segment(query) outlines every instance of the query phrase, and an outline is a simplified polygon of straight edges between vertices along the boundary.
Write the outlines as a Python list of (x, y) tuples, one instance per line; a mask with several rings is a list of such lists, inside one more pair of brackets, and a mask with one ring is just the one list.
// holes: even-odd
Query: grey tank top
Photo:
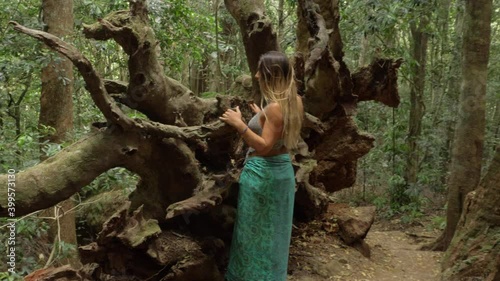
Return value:
[[(249, 129), (260, 136), (262, 135), (262, 128), (260, 124), (260, 116), (261, 112), (258, 112), (258, 113), (254, 115), (248, 123), (248, 125)], [(272, 149), (273, 150), (281, 149), (284, 145), (284, 141), (281, 137), (274, 145)], [(255, 151), (255, 149), (251, 147), (249, 147), (249, 148), (246, 155), (248, 158), (249, 154)]]

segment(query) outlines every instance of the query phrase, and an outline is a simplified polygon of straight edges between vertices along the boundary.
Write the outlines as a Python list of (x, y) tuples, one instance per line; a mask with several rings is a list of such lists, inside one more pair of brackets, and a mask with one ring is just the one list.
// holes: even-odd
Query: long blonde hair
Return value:
[(282, 52), (271, 51), (264, 54), (260, 57), (258, 65), (259, 76), (259, 82), (261, 94), (261, 108), (265, 100), (267, 104), (275, 101), (280, 106), (284, 121), (283, 134), (284, 145), (288, 149), (293, 149), (297, 147), (303, 120), (303, 110), (299, 106), (297, 99), (297, 88), (294, 76), (294, 71), (288, 59)]

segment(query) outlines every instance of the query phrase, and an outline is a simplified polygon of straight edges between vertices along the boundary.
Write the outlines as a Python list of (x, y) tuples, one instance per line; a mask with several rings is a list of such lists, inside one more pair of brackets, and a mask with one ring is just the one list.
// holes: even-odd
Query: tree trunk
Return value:
[[(447, 95), (443, 97), (439, 103), (448, 106), (451, 112), (457, 112), (460, 89), (460, 83), (462, 59), (463, 28), (464, 6), (464, 0), (460, 0), (456, 2), (456, 16), (454, 28), (455, 32), (454, 44), (452, 50), (452, 57), (448, 72)], [(445, 171), (449, 170), (451, 161), (451, 155), (452, 145), (454, 137), (456, 124), (456, 117), (455, 115), (447, 119), (444, 123), (446, 134), (446, 145), (443, 149), (444, 160), (445, 165), (444, 169)], [(443, 175), (443, 184), (446, 184), (446, 179)], [(442, 107), (438, 107), (437, 111)]]
[(449, 24), (449, 17), (451, 4), (451, 0), (439, 0), (437, 3), (437, 10), (435, 19), (435, 23), (439, 36), (435, 38), (432, 38), (433, 54), (432, 53), (433, 58), (429, 66), (431, 75), (430, 80), (432, 95), (430, 101), (431, 107), (429, 111), (433, 117), (433, 122), (432, 124), (434, 127), (438, 116), (440, 117), (439, 111), (442, 104), (443, 98), (446, 94), (446, 83), (442, 80), (446, 78), (446, 73), (445, 69), (446, 67), (445, 58), (450, 52), (449, 43), (449, 35), (450, 31)]
[[(40, 127), (45, 126), (55, 128), (55, 133), (41, 138), (41, 142), (47, 141), (51, 143), (61, 143), (68, 138), (66, 136), (73, 128), (73, 66), (70, 60), (56, 53), (53, 60), (47, 66), (43, 68), (41, 76), (42, 86), (40, 105), (39, 123)], [(54, 217), (56, 221), (50, 222), (49, 239), (54, 242), (52, 251), (59, 251), (56, 249), (61, 249), (61, 242), (66, 243), (70, 245), (77, 246), (75, 212), (69, 211), (74, 207), (74, 203), (71, 198), (60, 203), (54, 208), (50, 208), (42, 212), (41, 216)], [(73, 0), (44, 0), (42, 3), (42, 11), (43, 21), (45, 25), (45, 31), (59, 37), (69, 36), (73, 33)], [(76, 267), (79, 263), (79, 259), (77, 253), (69, 253), (68, 259), (59, 261), (59, 265), (69, 263)], [(46, 158), (42, 151), (42, 159)]]
[(216, 57), (212, 64), (213, 69), (212, 70), (213, 76), (211, 80), (211, 84), (210, 89), (211, 92), (221, 92), (222, 87), (223, 83), (222, 83), (224, 76), (223, 71), (222, 73), (221, 58), (222, 54), (221, 54), (219, 46), (220, 42), (219, 37), (220, 37), (219, 30), (219, 13), (220, 5), (219, 0), (215, 0), (213, 10), (214, 8), (215, 25), (215, 37), (216, 53)]
[[(4, 112), (5, 111), (7, 107), (6, 106), (5, 107), (3, 103), (4, 102), (0, 103), (0, 137), (3, 138), (4, 136), (4, 119), (6, 115)], [(4, 163), (3, 160), (0, 160), (0, 164), (2, 164)]]
[[(442, 260), (442, 280), (473, 280), (496, 281), (500, 279), (500, 210), (498, 202), (500, 202), (500, 162), (500, 148), (497, 148), (495, 155), (485, 175), (482, 179), (477, 189), (471, 192), (466, 196), (462, 215), (457, 225), (455, 234)], [(491, 0), (490, 4), (484, 3), (481, 8), (488, 9), (484, 6), (491, 5)]]
[(279, 0), (278, 7), (278, 23), (277, 30), (278, 36), (278, 45), (279, 43), (280, 47), (284, 37), (284, 22), (285, 18), (284, 13), (284, 4), (285, 0)]
[(257, 64), (261, 55), (269, 51), (278, 50), (279, 47), (276, 34), (272, 28), (272, 23), (269, 18), (265, 15), (264, 10), (265, 12), (264, 0), (245, 1), (231, 0), (224, 0), (227, 9), (235, 19), (240, 28), (240, 31), (245, 49), (248, 65), (251, 73), (253, 89), (253, 98), (255, 102), (260, 104), (260, 90), (258, 81), (255, 77), (257, 70)]
[[(430, 7), (419, 7), (420, 14), (419, 19), (410, 24), (411, 28), (412, 42), (412, 58), (414, 61), (411, 68), (412, 78), (410, 89), (410, 109), (408, 141), (408, 155), (405, 176), (406, 188), (417, 183), (417, 178), (419, 162), (419, 150), (418, 143), (421, 133), (421, 126), (425, 108), (424, 101), (426, 66), (427, 61), (428, 35), (426, 30), (429, 23), (430, 12)], [(397, 201), (401, 204), (409, 203), (408, 196), (403, 195), (403, 192), (398, 192), (399, 197)]]
[(358, 67), (364, 67), (367, 62), (367, 59), (368, 53), (370, 49), (370, 39), (369, 35), (365, 33), (362, 37), (360, 42), (361, 46), (358, 62)]
[[(40, 101), (40, 107), (39, 124), (55, 128), (55, 133), (43, 139), (55, 143), (61, 143), (66, 139), (66, 135), (73, 127), (73, 104), (72, 100), (73, 88), (73, 66), (70, 60), (56, 53), (53, 60), (47, 66), (42, 69), (42, 89)], [(72, 0), (44, 0), (42, 4), (44, 25), (47, 32), (59, 37), (63, 37), (72, 34), (73, 30), (73, 4)]]
[(454, 235), (457, 224), (464, 209), (465, 196), (479, 185), (481, 173), (481, 166), (485, 128), (485, 106), (487, 71), (491, 30), (491, 24), (492, 0), (471, 1), (467, 0), (465, 8), (464, 29), (462, 79), (458, 119), (453, 146), (449, 180), (448, 184), (447, 209), (447, 224), (444, 233), (443, 245), (444, 249), (448, 248), (451, 240)]

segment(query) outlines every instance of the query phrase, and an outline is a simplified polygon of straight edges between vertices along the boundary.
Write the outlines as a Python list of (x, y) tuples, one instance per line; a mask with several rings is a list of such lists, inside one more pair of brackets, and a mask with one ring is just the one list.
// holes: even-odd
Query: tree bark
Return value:
[[(500, 280), (500, 208), (498, 202), (500, 202), (500, 154), (500, 148), (497, 148), (495, 155), (485, 175), (482, 179), (477, 189), (467, 194), (463, 207), (463, 213), (457, 225), (455, 234), (442, 260), (442, 280), (466, 280), (471, 278), (475, 278), (479, 280), (492, 281)], [(491, 4), (484, 3), (484, 7)]]
[[(68, 132), (73, 128), (73, 104), (72, 100), (73, 88), (73, 66), (70, 60), (59, 54), (55, 54), (54, 57), (48, 65), (42, 69), (42, 88), (40, 102), (40, 107), (39, 124), (55, 128), (55, 133), (43, 139), (55, 143), (60, 143), (64, 141)], [(73, 33), (73, 4), (72, 0), (45, 0), (42, 2), (43, 18), (45, 26), (45, 31), (58, 37), (64, 37)]]
[(253, 101), (259, 104), (261, 99), (258, 81), (255, 77), (258, 61), (261, 55), (269, 51), (275, 51), (279, 49), (276, 33), (273, 30), (272, 23), (265, 13), (264, 0), (245, 1), (231, 0), (224, 0), (227, 9), (235, 19), (239, 27), (245, 49), (248, 64), (252, 77)]
[[(420, 149), (417, 144), (421, 134), (421, 126), (425, 108), (424, 99), (426, 67), (427, 59), (428, 35), (426, 30), (429, 23), (430, 11), (429, 4), (420, 4), (418, 10), (421, 13), (413, 15), (420, 18), (411, 24), (412, 46), (412, 58), (414, 61), (412, 64), (412, 77), (410, 95), (410, 109), (408, 141), (408, 145), (409, 149), (405, 174), (406, 187), (417, 184), (417, 179)], [(407, 203), (407, 197), (400, 191), (399, 197), (402, 202), (397, 202), (401, 204)]]
[[(460, 83), (462, 59), (463, 28), (464, 6), (464, 0), (460, 0), (455, 4), (456, 12), (456, 17), (454, 26), (455, 34), (453, 47), (451, 51), (452, 53), (452, 57), (448, 71), (448, 82), (446, 86), (447, 91), (446, 95), (443, 95), (438, 105), (445, 104), (449, 107), (451, 112), (457, 112), (460, 89)], [(444, 123), (446, 134), (446, 145), (442, 150), (445, 159), (444, 164), (445, 162), (444, 170), (449, 170), (450, 166), (452, 145), (454, 137), (456, 122), (456, 116), (452, 116), (451, 118), (447, 119)], [(437, 106), (436, 113), (440, 111), (441, 106)], [(443, 175), (443, 184), (446, 184), (446, 179)]]
[(485, 129), (485, 106), (487, 71), (491, 30), (490, 25), (491, 21), (492, 5), (491, 0), (466, 1), (466, 6), (464, 22), (464, 29), (462, 79), (459, 107), (458, 122), (456, 127), (453, 145), (450, 173), (448, 184), (447, 209), (447, 224), (444, 232), (443, 249), (448, 247), (456, 229), (458, 221), (464, 209), (465, 196), (479, 185), (481, 173), (481, 167)]
[(285, 18), (284, 11), (285, 0), (279, 0), (278, 5), (278, 10), (277, 8), (278, 14), (278, 23), (277, 28), (278, 32), (277, 39), (278, 45), (280, 45), (280, 47), (284, 37), (284, 22)]
[(312, 133), (305, 138), (310, 150), (315, 150), (315, 158), (317, 164), (311, 172), (310, 183), (314, 186), (333, 192), (350, 186), (354, 183), (356, 176), (357, 159), (369, 151), (374, 140), (372, 136), (359, 132), (351, 117), (355, 114), (357, 101), (374, 100), (380, 101), (390, 106), (396, 106), (400, 103), (396, 85), (397, 77), (396, 72), (402, 61), (383, 60), (375, 61), (369, 66), (352, 75), (343, 60), (342, 42), (339, 27), (339, 12), (338, 1), (312, 1), (302, 0), (298, 2), (297, 53), (295, 60), (296, 74), (299, 86), (299, 91), (304, 95), (304, 105), (307, 112), (316, 117), (326, 126), (325, 133), (319, 135)]
[[(67, 139), (67, 135), (73, 128), (73, 66), (70, 60), (59, 54), (55, 54), (54, 57), (48, 65), (42, 69), (41, 79), (42, 81), (42, 88), (40, 102), (39, 127), (51, 127), (55, 129), (54, 133), (41, 138), (41, 142), (60, 143)], [(53, 251), (57, 250), (60, 241), (75, 246), (77, 245), (75, 216), (74, 212), (67, 212), (74, 207), (74, 203), (71, 198), (59, 203), (57, 208), (50, 208), (42, 212), (42, 216), (54, 217), (57, 221), (50, 222), (49, 238), (53, 242)], [(64, 37), (73, 34), (73, 0), (44, 0), (42, 3), (42, 11), (43, 21), (45, 25), (45, 31), (59, 37)], [(77, 253), (69, 253), (67, 260), (58, 261), (59, 265), (68, 263), (78, 267), (79, 261)], [(46, 158), (42, 151), (41, 159)]]

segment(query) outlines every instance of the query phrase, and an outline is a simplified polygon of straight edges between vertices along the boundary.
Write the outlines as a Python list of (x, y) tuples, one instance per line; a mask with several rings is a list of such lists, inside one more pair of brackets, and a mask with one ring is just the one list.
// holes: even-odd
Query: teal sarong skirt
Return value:
[(293, 211), (295, 190), (295, 177), (289, 154), (282, 154), (277, 156), (265, 157), (254, 156), (248, 158), (240, 177), (237, 212), (230, 252), (229, 264), (225, 278), (229, 281), (285, 281), (287, 277), (287, 269), (292, 226)]

